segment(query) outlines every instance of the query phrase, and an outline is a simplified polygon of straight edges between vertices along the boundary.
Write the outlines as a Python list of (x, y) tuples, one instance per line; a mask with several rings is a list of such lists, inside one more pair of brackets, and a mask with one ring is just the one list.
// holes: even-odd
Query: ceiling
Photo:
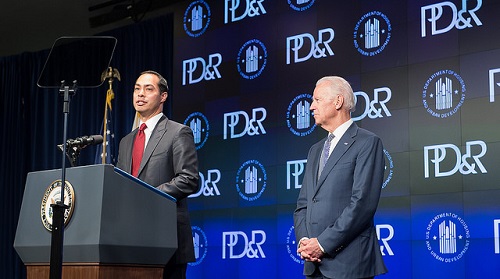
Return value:
[(0, 36), (1, 40), (0, 47), (0, 57), (14, 55), (26, 52), (32, 52), (50, 48), (56, 39), (63, 36), (88, 36), (126, 25), (167, 12), (171, 9), (172, 4), (183, 0), (44, 0), (20, 0), (16, 1), (6, 0), (0, 2)]

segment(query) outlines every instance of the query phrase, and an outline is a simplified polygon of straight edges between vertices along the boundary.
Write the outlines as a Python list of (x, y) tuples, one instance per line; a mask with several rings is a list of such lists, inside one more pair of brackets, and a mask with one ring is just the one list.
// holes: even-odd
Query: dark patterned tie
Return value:
[(147, 127), (145, 123), (143, 123), (140, 127), (135, 139), (132, 154), (132, 169), (131, 171), (133, 176), (138, 177), (138, 173), (142, 159), (144, 150), (145, 142), (145, 135), (144, 131)]
[(329, 134), (323, 148), (320, 160), (320, 163), (318, 173), (318, 180), (321, 175), (322, 171), (324, 167), (325, 166), (330, 154), (329, 149), (330, 151), (331, 141), (333, 140), (334, 136), (333, 134)]

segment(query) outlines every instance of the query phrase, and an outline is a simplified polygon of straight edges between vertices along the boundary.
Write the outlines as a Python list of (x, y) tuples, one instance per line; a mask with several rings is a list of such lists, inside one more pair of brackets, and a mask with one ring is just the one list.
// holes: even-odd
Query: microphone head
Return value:
[(92, 144), (99, 144), (103, 143), (103, 136), (101, 135), (93, 135), (88, 138), (92, 138), (93, 139)]

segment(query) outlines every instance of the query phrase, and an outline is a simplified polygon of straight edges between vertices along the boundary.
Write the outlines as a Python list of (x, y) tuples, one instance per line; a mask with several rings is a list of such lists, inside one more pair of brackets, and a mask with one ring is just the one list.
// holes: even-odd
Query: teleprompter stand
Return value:
[(70, 101), (71, 96), (75, 95), (78, 88), (91, 88), (100, 86), (102, 82), (100, 78), (102, 71), (108, 68), (116, 45), (116, 39), (112, 37), (94, 36), (96, 37), (62, 37), (56, 40), (50, 52), (41, 74), (37, 83), (38, 86), (44, 88), (58, 88), (60, 93), (63, 97), (63, 116), (64, 114), (61, 180), (60, 198), (51, 205), (53, 211), (50, 262), (50, 279), (60, 279), (62, 275), (63, 246), (65, 219), (65, 210), (69, 208), (65, 203), (65, 197), (64, 197), (66, 181), (66, 160), (65, 156), (66, 152), (67, 130)]

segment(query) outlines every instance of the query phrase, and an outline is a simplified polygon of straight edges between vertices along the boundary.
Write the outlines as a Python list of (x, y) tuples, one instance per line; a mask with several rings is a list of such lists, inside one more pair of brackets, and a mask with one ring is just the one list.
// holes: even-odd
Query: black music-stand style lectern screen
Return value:
[(73, 84), (76, 80), (78, 88), (94, 88), (100, 86), (103, 82), (101, 79), (102, 72), (108, 68), (117, 42), (116, 38), (104, 36), (93, 36), (89, 37), (61, 37), (56, 40), (49, 54), (43, 69), (38, 80), (37, 85), (42, 88), (59, 88), (64, 84)]

